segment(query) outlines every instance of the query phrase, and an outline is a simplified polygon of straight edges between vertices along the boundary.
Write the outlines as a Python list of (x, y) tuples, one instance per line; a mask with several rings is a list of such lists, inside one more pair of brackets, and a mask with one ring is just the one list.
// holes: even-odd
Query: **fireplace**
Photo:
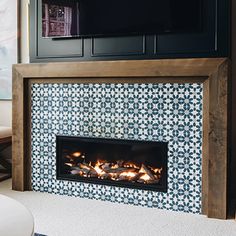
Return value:
[[(210, 217), (225, 219), (227, 214), (227, 133), (228, 63), (227, 59), (196, 59), (121, 61), (87, 62), (17, 65), (13, 67), (13, 173), (13, 190), (31, 190), (121, 203), (196, 213), (203, 213)], [(80, 175), (80, 182), (57, 179), (56, 158), (56, 135), (65, 136), (102, 138), (121, 140), (143, 140), (157, 142), (168, 142), (168, 192), (162, 192), (132, 188), (127, 188), (83, 182)], [(109, 180), (114, 184), (121, 184), (125, 182)], [(104, 183), (104, 179), (96, 178)]]
[(62, 180), (71, 180), (99, 184), (133, 188), (157, 191), (167, 192), (167, 142), (144, 141), (113, 139), (93, 138), (61, 136), (57, 136), (56, 140), (57, 160), (57, 179)]

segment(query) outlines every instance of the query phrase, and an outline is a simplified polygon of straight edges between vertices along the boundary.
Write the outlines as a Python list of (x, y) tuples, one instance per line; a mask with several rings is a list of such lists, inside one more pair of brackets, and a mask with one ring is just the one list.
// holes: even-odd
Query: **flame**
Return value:
[(101, 165), (107, 162), (103, 160), (99, 160), (94, 164), (100, 166)]
[(162, 168), (158, 168), (148, 167), (156, 174), (161, 174), (162, 170)]
[(141, 179), (145, 181), (147, 181), (151, 180), (150, 176), (148, 174), (144, 174), (138, 179)]
[(111, 168), (112, 169), (114, 169), (119, 168), (118, 164), (114, 164), (116, 165), (112, 165)]
[(65, 165), (72, 167), (74, 165), (71, 163), (65, 163)]
[(90, 161), (91, 162), (86, 163), (85, 154), (80, 152), (75, 152), (70, 156), (76, 156), (81, 158), (84, 157), (84, 160), (77, 164), (70, 160), (70, 162), (66, 162), (65, 165), (70, 167), (74, 167), (76, 170), (69, 172), (72, 174), (82, 176), (82, 177), (106, 179), (114, 181), (130, 181), (140, 183), (149, 184), (153, 184), (158, 183), (161, 177), (162, 168), (158, 168), (144, 164), (136, 163), (130, 161), (126, 162), (122, 160), (119, 160), (115, 162), (109, 162), (105, 160), (97, 160), (95, 163)]
[(80, 157), (82, 153), (80, 152), (75, 152), (71, 154), (73, 155), (72, 156), (76, 157)]
[(119, 175), (119, 179), (120, 178), (124, 177), (124, 179), (129, 180), (131, 180), (137, 176), (137, 173), (135, 172), (129, 171), (125, 171), (127, 172), (123, 172)]
[(129, 177), (132, 178), (136, 176), (138, 174), (134, 172), (130, 172), (128, 171), (126, 172), (122, 172), (119, 176)]
[(146, 172), (143, 167), (142, 165), (139, 171), (139, 173), (141, 173), (145, 174)]
[(95, 165), (94, 169), (97, 173), (99, 175), (105, 174), (105, 173), (100, 167), (100, 166), (102, 163), (99, 159)]
[(134, 163), (128, 162), (129, 163), (125, 163), (124, 166), (125, 167), (129, 167), (137, 169), (141, 168), (140, 167)]

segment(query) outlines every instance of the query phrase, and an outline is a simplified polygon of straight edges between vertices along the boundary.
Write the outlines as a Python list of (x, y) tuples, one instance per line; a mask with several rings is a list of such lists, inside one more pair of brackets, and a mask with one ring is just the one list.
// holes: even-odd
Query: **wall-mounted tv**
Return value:
[(97, 36), (125, 35), (136, 34), (154, 34), (182, 32), (195, 32), (201, 30), (202, 7), (201, 0), (42, 0), (42, 37), (67, 37), (80, 36), (84, 37)]

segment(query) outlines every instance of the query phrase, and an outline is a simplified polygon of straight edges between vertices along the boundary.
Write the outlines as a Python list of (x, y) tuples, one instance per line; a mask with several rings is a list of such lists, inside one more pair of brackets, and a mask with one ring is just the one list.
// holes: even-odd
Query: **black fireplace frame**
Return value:
[[(80, 182), (103, 185), (121, 187), (126, 188), (146, 190), (161, 192), (162, 192), (166, 193), (168, 188), (168, 142), (148, 141), (137, 140), (115, 139), (111, 139), (90, 137), (74, 136), (56, 135), (56, 176), (57, 180), (62, 180)], [(62, 165), (62, 159), (60, 154), (61, 152), (61, 145), (60, 147), (61, 138), (62, 138), (67, 141), (77, 138), (87, 139), (92, 140), (90, 139), (101, 140), (106, 142), (133, 143), (137, 143), (138, 142), (143, 143), (143, 142), (152, 144), (155, 143), (156, 145), (160, 145), (162, 147), (165, 154), (165, 161), (162, 166), (164, 175), (161, 178), (159, 183), (154, 185), (148, 185), (140, 183), (125, 182), (119, 181), (105, 180), (107, 179), (91, 178), (83, 177), (76, 175), (66, 174), (59, 172), (61, 171), (59, 167)]]

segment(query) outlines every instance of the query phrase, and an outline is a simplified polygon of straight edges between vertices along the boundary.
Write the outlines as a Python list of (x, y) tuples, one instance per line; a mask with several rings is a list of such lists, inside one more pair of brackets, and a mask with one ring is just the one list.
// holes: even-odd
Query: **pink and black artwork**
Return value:
[(42, 3), (42, 36), (45, 37), (68, 37), (72, 36), (77, 35), (78, 29), (78, 1), (74, 0), (70, 1), (52, 0), (43, 0)]

